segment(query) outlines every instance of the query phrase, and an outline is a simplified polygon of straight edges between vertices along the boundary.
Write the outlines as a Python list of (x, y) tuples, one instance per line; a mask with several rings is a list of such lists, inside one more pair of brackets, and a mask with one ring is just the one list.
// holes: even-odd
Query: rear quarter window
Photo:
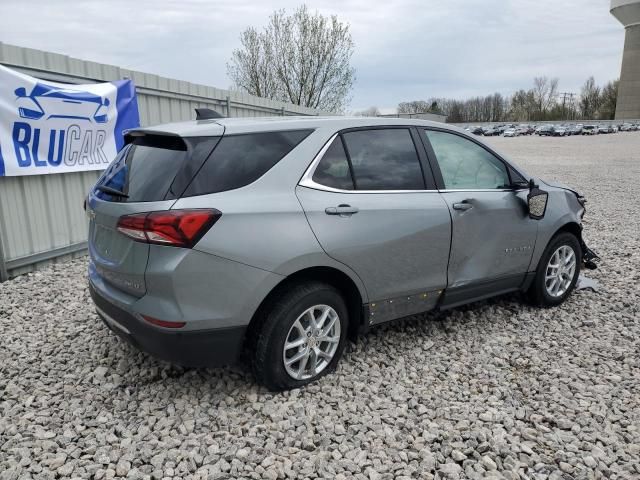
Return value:
[(213, 152), (193, 179), (183, 196), (193, 196), (226, 191), (243, 187), (253, 182), (266, 173), (310, 134), (313, 130), (296, 130), (294, 131), (264, 132), (223, 136)]

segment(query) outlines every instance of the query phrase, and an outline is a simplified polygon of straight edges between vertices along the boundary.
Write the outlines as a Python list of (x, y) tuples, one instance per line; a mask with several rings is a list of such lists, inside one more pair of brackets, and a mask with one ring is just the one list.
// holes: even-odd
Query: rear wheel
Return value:
[(253, 370), (257, 380), (271, 390), (278, 391), (300, 387), (318, 379), (335, 369), (345, 347), (348, 327), (348, 311), (342, 295), (332, 286), (321, 282), (306, 282), (283, 291), (275, 298), (259, 323), (253, 355)]
[(557, 235), (551, 240), (540, 260), (534, 281), (529, 291), (529, 295), (534, 304), (545, 307), (559, 305), (570, 295), (574, 288), (580, 272), (580, 264), (582, 257), (582, 253), (579, 241), (573, 234), (564, 232)]

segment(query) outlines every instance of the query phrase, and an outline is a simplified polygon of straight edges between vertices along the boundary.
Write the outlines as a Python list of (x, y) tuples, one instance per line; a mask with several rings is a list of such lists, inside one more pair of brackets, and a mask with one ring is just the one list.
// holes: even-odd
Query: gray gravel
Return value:
[(217, 370), (187, 370), (158, 362), (119, 342), (98, 320), (86, 291), (85, 258), (57, 265), (0, 285), (0, 327), (4, 333), (0, 349), (0, 478), (237, 478), (274, 479), (281, 478), (390, 479), (394, 478), (585, 479), (640, 478), (640, 327), (638, 317), (640, 232), (636, 199), (640, 177), (640, 133), (593, 137), (490, 139), (531, 172), (577, 186), (588, 196), (587, 237), (603, 257), (601, 269), (590, 274), (601, 283), (600, 292), (580, 291), (558, 309), (542, 310), (523, 305), (516, 296), (480, 303), (444, 314), (418, 317), (381, 327), (350, 346), (336, 373), (302, 390), (275, 395), (258, 388), (243, 366)]

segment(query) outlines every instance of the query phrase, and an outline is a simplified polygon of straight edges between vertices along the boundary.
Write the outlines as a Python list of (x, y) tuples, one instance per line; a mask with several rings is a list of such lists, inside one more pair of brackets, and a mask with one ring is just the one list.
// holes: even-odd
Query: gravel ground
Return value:
[(408, 478), (605, 479), (640, 478), (640, 325), (638, 319), (640, 231), (635, 201), (640, 180), (640, 132), (607, 136), (559, 138), (494, 138), (489, 141), (534, 174), (557, 179), (583, 190), (589, 200), (586, 228), (590, 243), (603, 257), (600, 270), (589, 274), (601, 282), (601, 292), (577, 292), (561, 307), (544, 311), (523, 305), (517, 295), (476, 304), (444, 314), (423, 316), (380, 327), (350, 346), (336, 373), (305, 389), (281, 394), (271, 394), (258, 387), (243, 366), (216, 370), (188, 370), (158, 362), (123, 344), (98, 321), (86, 290), (85, 258), (57, 265), (0, 285), (0, 326), (4, 333), (0, 350), (0, 479), (35, 478), (294, 478), (377, 479)]

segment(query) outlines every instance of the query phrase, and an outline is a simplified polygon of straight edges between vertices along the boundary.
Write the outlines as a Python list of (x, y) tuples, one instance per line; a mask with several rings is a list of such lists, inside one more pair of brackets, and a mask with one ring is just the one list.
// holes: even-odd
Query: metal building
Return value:
[[(87, 223), (82, 206), (87, 191), (95, 182), (100, 172), (78, 172), (73, 173), (17, 177), (0, 177), (0, 281), (29, 271), (46, 262), (83, 253), (86, 248)], [(135, 82), (142, 126), (192, 119), (196, 107), (212, 108), (228, 116), (318, 115), (326, 112), (256, 97), (241, 92), (225, 90), (125, 69), (114, 66), (85, 61), (63, 55), (0, 43), (0, 64), (34, 77), (56, 82), (80, 84), (118, 80), (128, 78)]]
[(619, 86), (615, 119), (633, 119), (640, 118), (640, 0), (611, 0), (611, 14), (617, 18), (624, 26), (626, 31), (622, 66)]

